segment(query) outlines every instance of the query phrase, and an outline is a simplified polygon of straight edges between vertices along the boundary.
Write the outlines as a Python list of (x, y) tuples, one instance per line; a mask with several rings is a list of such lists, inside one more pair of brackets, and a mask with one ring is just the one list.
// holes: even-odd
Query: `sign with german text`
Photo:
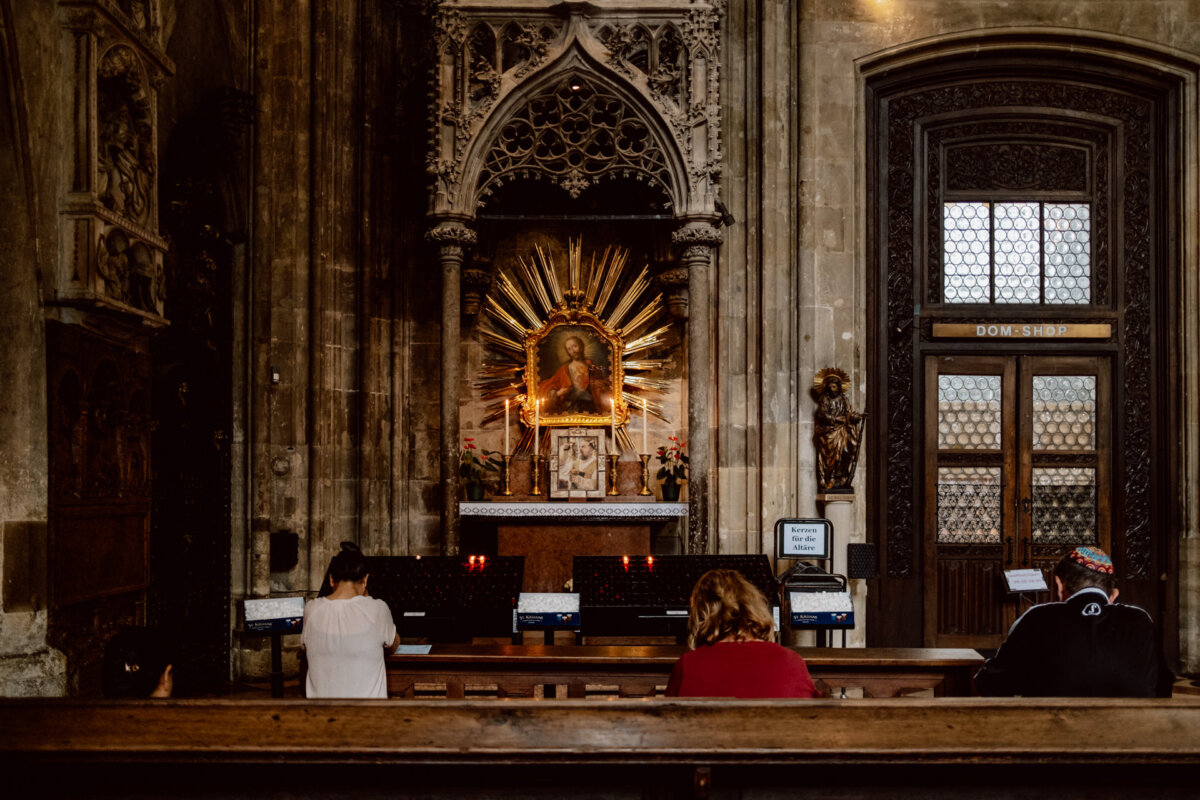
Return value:
[(825, 519), (782, 519), (777, 522), (776, 527), (778, 552), (780, 558), (825, 560), (829, 559), (832, 535), (832, 523)]
[(934, 338), (1007, 339), (1036, 340), (1078, 339), (1106, 339), (1111, 337), (1112, 326), (1106, 323), (1100, 324), (1052, 323), (1041, 322), (1033, 323), (933, 323), (933, 334)]

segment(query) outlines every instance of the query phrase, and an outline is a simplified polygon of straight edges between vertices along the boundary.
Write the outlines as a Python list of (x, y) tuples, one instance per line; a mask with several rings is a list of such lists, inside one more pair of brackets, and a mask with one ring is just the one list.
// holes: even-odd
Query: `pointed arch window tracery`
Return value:
[(477, 191), (482, 203), (502, 184), (518, 179), (531, 177), (546, 178), (576, 199), (587, 188), (606, 178), (629, 177), (645, 181), (671, 195), (671, 176), (663, 146), (639, 116), (622, 98), (584, 77), (572, 74), (563, 76), (550, 90), (534, 97), (511, 115), (486, 153), (477, 184)]

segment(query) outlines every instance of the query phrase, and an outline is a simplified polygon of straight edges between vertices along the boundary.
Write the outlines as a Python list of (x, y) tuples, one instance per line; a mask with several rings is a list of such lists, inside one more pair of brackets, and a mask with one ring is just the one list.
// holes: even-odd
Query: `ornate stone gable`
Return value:
[(719, 27), (725, 3), (678, 0), (633, 4), (611, 0), (547, 2), (543, 0), (434, 0), (429, 5), (434, 36), (427, 168), (432, 180), (431, 213), (473, 216), (480, 201), (506, 181), (521, 178), (547, 179), (576, 197), (588, 186), (613, 176), (633, 176), (661, 186), (679, 215), (714, 213), (721, 160), (719, 73)]
[(158, 188), (157, 93), (164, 80), (175, 71), (161, 44), (157, 0), (61, 0), (62, 52), (65, 63), (71, 65), (72, 81), (64, 96), (72, 126), (71, 165), (60, 203), (60, 257), (49, 300), (53, 304), (109, 310), (130, 320), (155, 327), (164, 325), (165, 284), (162, 261), (168, 245), (158, 228)]

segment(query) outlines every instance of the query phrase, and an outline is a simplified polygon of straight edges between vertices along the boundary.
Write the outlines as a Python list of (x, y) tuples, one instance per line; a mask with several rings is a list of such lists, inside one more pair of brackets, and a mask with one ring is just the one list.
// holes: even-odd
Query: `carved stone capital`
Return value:
[(454, 222), (443, 222), (430, 229), (425, 236), (426, 240), (436, 245), (444, 251), (457, 249), (459, 253), (475, 244), (477, 240), (476, 232), (462, 223)]
[(674, 319), (687, 320), (689, 313), (689, 270), (683, 267), (676, 267), (661, 274), (655, 279), (665, 295), (668, 311)]
[(462, 273), (461, 293), (462, 297), (462, 314), (467, 317), (473, 317), (478, 314), (483, 298), (487, 293), (493, 282), (493, 278), (490, 272), (479, 269), (465, 269)]
[(723, 234), (718, 228), (707, 222), (690, 222), (672, 233), (672, 243), (686, 250), (696, 246), (711, 248), (719, 247), (723, 242)]

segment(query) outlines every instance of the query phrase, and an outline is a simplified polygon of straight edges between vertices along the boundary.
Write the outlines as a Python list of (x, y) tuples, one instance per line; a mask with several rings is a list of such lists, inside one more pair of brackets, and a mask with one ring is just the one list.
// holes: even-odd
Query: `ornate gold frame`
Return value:
[[(560, 330), (564, 327), (587, 329), (609, 348), (607, 363), (603, 365), (608, 374), (609, 384), (609, 395), (615, 407), (616, 426), (626, 424), (630, 413), (619, 389), (625, 382), (622, 355), (624, 343), (620, 335), (609, 329), (592, 313), (579, 309), (556, 310), (545, 325), (525, 338), (526, 357), (525, 384), (526, 397), (539, 399), (539, 386), (545, 380), (542, 376), (542, 359), (546, 354), (542, 343), (562, 337)], [(600, 407), (595, 414), (581, 413), (558, 414), (539, 412), (538, 424), (543, 427), (611, 426), (613, 422), (613, 409)], [(527, 425), (533, 425), (533, 403), (526, 402), (522, 408), (522, 418)]]

